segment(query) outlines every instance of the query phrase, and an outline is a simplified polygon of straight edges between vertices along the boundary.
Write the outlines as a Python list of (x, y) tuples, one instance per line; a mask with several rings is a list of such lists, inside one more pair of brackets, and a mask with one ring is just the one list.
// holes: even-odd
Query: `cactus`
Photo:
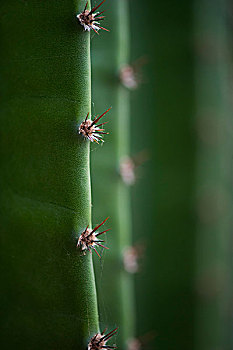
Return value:
[[(230, 296), (232, 279), (229, 270), (231, 251), (230, 227), (231, 223), (231, 205), (229, 195), (231, 190), (232, 164), (232, 129), (229, 108), (229, 57), (227, 37), (229, 24), (229, 15), (226, 10), (226, 1), (195, 0), (197, 1), (179, 1), (179, 8), (175, 2), (149, 1), (148, 6), (153, 14), (153, 21), (148, 21), (146, 26), (138, 26), (138, 16), (142, 14), (140, 1), (133, 3), (134, 14), (132, 22), (134, 33), (132, 39), (134, 56), (140, 54), (137, 47), (143, 48), (150, 58), (147, 79), (151, 81), (139, 94), (137, 90), (133, 96), (133, 113), (135, 122), (132, 127), (133, 151), (138, 152), (143, 142), (151, 151), (151, 162), (146, 173), (146, 180), (142, 180), (133, 193), (134, 205), (134, 221), (133, 230), (137, 238), (144, 236), (148, 246), (145, 261), (145, 272), (136, 279), (137, 298), (140, 302), (137, 312), (138, 330), (143, 334), (153, 328), (158, 334), (152, 345), (165, 349), (232, 349), (232, 341)], [(145, 113), (150, 128), (141, 128), (140, 133), (137, 126)], [(154, 33), (153, 46), (148, 32)], [(196, 49), (192, 46), (194, 30)], [(151, 76), (157, 77), (152, 82)], [(192, 20), (194, 14), (194, 29)], [(197, 115), (193, 118), (196, 109)]]
[(32, 0), (28, 2), (15, 0), (2, 0), (0, 7), (2, 32), (0, 65), (1, 75), (1, 191), (0, 195), (1, 209), (0, 227), (2, 244), (1, 271), (4, 282), (1, 288), (1, 349), (85, 349), (91, 336), (98, 331), (98, 322), (96, 293), (91, 254), (82, 255), (80, 249), (76, 247), (79, 234), (91, 222), (91, 201), (89, 163), (89, 142), (79, 135), (77, 124), (81, 123), (91, 108), (90, 57), (90, 33), (84, 31), (76, 17), (84, 8), (86, 2), (81, 0), (47, 1)]
[(232, 275), (230, 265), (232, 254), (231, 242), (232, 208), (231, 200), (229, 196), (232, 186), (232, 112), (230, 108), (230, 59), (228, 35), (227, 1), (223, 0), (210, 1), (206, 0), (196, 0), (195, 5), (196, 82), (196, 98), (197, 110), (196, 121), (198, 133), (197, 154), (197, 169), (196, 173), (197, 179), (197, 209), (196, 280), (197, 299), (196, 320), (196, 336), (195, 349), (201, 350), (206, 349), (232, 349), (232, 342), (231, 277)]
[(192, 126), (193, 122), (192, 118), (194, 106), (193, 85), (194, 81), (193, 76), (192, 27), (193, 5), (192, 1), (181, 0), (178, 7), (177, 2), (160, 0), (154, 1), (150, 0), (147, 4), (152, 20), (147, 20), (146, 12), (142, 10), (142, 5), (140, 1), (131, 2), (131, 11), (135, 11), (131, 21), (132, 31), (132, 57), (138, 57), (143, 54), (148, 56), (149, 60), (144, 70), (146, 84), (132, 94), (132, 113), (134, 122), (132, 126), (132, 149), (135, 154), (143, 148), (149, 149), (150, 159), (143, 169), (144, 177), (133, 187), (133, 229), (135, 240), (139, 240), (145, 243), (146, 247), (141, 273), (136, 276), (136, 297), (138, 301), (136, 317), (137, 321), (137, 332), (139, 336), (147, 337), (148, 332), (153, 331), (155, 336), (148, 344), (148, 348), (169, 349), (193, 349), (194, 337), (194, 293), (193, 288), (194, 272), (193, 260), (195, 245), (195, 223), (192, 210), (194, 178), (195, 142)]
[(103, 262), (99, 261), (98, 257), (95, 258), (96, 279), (99, 298), (100, 319), (101, 325), (114, 327), (119, 325), (119, 332), (117, 343), (119, 347), (124, 348), (128, 339), (134, 335), (134, 297), (132, 276), (124, 270), (123, 261), (124, 248), (131, 245), (131, 222), (130, 195), (128, 186), (124, 184), (119, 173), (121, 159), (130, 153), (130, 123), (129, 119), (130, 109), (129, 91), (120, 83), (119, 73), (122, 66), (128, 63), (129, 57), (129, 24), (128, 1), (124, 0), (106, 2), (105, 7), (107, 16), (106, 25), (110, 29), (110, 33), (93, 41), (92, 50), (93, 91), (92, 93), (94, 110), (103, 110), (112, 105), (111, 115), (105, 129), (111, 130), (102, 148), (93, 147), (92, 158), (91, 162), (92, 166), (93, 192), (94, 221), (99, 222), (102, 218), (103, 211), (110, 217), (109, 224), (112, 230), (105, 239), (111, 250), (110, 254), (103, 255)]

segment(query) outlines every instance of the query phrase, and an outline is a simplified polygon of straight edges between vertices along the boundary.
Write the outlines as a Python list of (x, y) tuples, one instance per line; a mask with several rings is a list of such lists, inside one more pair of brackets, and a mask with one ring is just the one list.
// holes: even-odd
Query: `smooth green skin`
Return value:
[(197, 301), (196, 318), (196, 334), (195, 349), (202, 350), (222, 349), (227, 350), (232, 349), (232, 239), (232, 202), (230, 196), (232, 189), (232, 110), (230, 110), (231, 97), (230, 58), (229, 51), (231, 44), (227, 39), (227, 2), (223, 0), (217, 0), (213, 2), (209, 0), (196, 0), (195, 6), (196, 62), (196, 91), (198, 138), (197, 163), (197, 201), (198, 215), (197, 219), (196, 270)]
[(86, 349), (87, 339), (98, 330), (98, 321), (96, 294), (91, 254), (82, 256), (76, 246), (78, 234), (91, 222), (91, 201), (89, 163), (89, 142), (77, 134), (77, 124), (83, 120), (90, 108), (91, 94), (90, 71), (90, 34), (85, 32), (75, 17), (84, 7), (86, 1), (70, 0), (57, 1), (21, 0), (4, 0), (0, 4), (1, 30), (1, 53), (0, 64), (1, 84), (0, 135), (1, 149), (0, 158), (1, 174), (0, 211), (1, 251), (1, 275), (3, 279), (0, 292), (1, 304), (1, 349), (54, 349)]
[[(131, 3), (132, 61), (145, 54), (148, 58), (148, 63), (143, 69), (145, 82), (132, 96), (132, 114), (134, 123), (132, 125), (132, 148), (134, 154), (146, 148), (150, 156), (149, 161), (142, 166), (142, 177), (134, 187), (133, 198), (133, 230), (135, 239), (146, 245), (140, 273), (136, 279), (137, 331), (138, 336), (145, 336), (145, 341), (149, 341), (147, 349), (180, 350), (192, 350), (194, 346), (194, 308), (195, 300), (193, 283), (194, 277), (195, 224), (194, 209), (194, 182), (195, 140), (193, 124), (194, 104), (194, 67), (192, 46), (193, 40), (192, 29), (193, 1), (181, 0), (177, 1), (169, 0), (148, 1), (145, 9), (141, 1), (137, 0)], [(151, 331), (155, 331), (155, 338), (150, 340), (147, 335)]]
[(96, 255), (95, 264), (97, 286), (99, 301), (100, 321), (101, 329), (119, 327), (117, 338), (114, 340), (119, 348), (124, 349), (126, 342), (134, 333), (134, 303), (133, 276), (129, 275), (123, 268), (122, 255), (125, 247), (132, 245), (131, 236), (131, 217), (129, 189), (121, 180), (118, 169), (121, 157), (130, 154), (130, 137), (129, 114), (130, 110), (129, 91), (122, 86), (118, 78), (118, 72), (121, 65), (127, 63), (129, 55), (128, 1), (122, 0), (115, 1), (109, 0), (102, 6), (102, 10), (106, 10), (106, 20), (102, 23), (104, 27), (110, 29), (110, 33), (102, 32), (92, 41), (93, 103), (93, 114), (101, 114), (112, 105), (111, 111), (101, 121), (109, 121), (104, 128), (110, 133), (104, 137), (105, 141), (103, 146), (92, 146), (91, 159), (93, 194), (93, 204), (94, 222), (97, 223), (110, 216), (104, 227), (112, 229), (103, 238), (110, 250), (104, 251), (101, 261)]

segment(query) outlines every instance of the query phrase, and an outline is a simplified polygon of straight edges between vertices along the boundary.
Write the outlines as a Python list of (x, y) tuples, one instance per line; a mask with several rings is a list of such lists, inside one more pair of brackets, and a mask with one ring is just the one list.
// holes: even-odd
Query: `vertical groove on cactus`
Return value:
[(136, 278), (137, 322), (138, 335), (143, 336), (154, 329), (156, 335), (148, 344), (148, 348), (169, 349), (193, 349), (194, 335), (194, 316), (195, 300), (193, 287), (194, 271), (195, 218), (193, 212), (193, 208), (195, 157), (195, 136), (193, 130), (194, 93), (193, 84), (193, 25), (192, 21), (193, 13), (193, 1), (179, 0), (179, 7), (175, 1), (149, 0), (147, 5), (154, 20), (148, 21), (146, 12), (142, 10), (142, 5), (139, 0), (131, 2), (131, 7), (134, 14), (131, 21), (132, 25), (132, 48), (133, 58), (145, 54), (148, 58), (148, 64), (145, 68), (145, 83), (132, 94), (132, 114), (133, 118), (132, 133), (132, 149), (135, 154), (144, 147), (149, 150), (150, 160), (144, 169), (144, 176), (133, 189), (133, 233), (135, 238), (145, 243), (146, 253), (143, 262), (143, 270)]
[(117, 345), (123, 348), (128, 338), (132, 337), (134, 332), (134, 301), (132, 279), (132, 275), (125, 271), (123, 265), (123, 256), (125, 248), (131, 244), (131, 221), (129, 188), (123, 182), (119, 173), (121, 159), (129, 155), (130, 150), (129, 91), (121, 85), (119, 74), (121, 67), (129, 62), (129, 35), (128, 0), (106, 1), (105, 6), (107, 16), (106, 25), (111, 31), (93, 41), (92, 50), (93, 80), (93, 107), (95, 113), (112, 105), (111, 116), (105, 130), (110, 132), (102, 148), (93, 147), (92, 152), (93, 201), (95, 222), (99, 222), (102, 218), (103, 212), (110, 216), (109, 223), (112, 229), (110, 234), (105, 238), (107, 246), (110, 247), (110, 253), (103, 253), (103, 257), (101, 262), (96, 258), (97, 285), (99, 298), (100, 319), (102, 328), (119, 326), (119, 334), (117, 338)]
[[(116, 111), (118, 119), (117, 141), (118, 155), (118, 169), (120, 169), (121, 162), (125, 157), (129, 156), (130, 152), (131, 123), (130, 118), (130, 91), (119, 82), (117, 93), (117, 111)], [(130, 191), (130, 187), (122, 181), (122, 177), (118, 179), (118, 195), (117, 199), (118, 211), (119, 233), (119, 250), (122, 264), (123, 264), (124, 254), (126, 249), (132, 246), (131, 204)], [(129, 340), (134, 337), (135, 327), (134, 296), (134, 292), (133, 275), (124, 269), (121, 269), (121, 305), (122, 311), (121, 322), (123, 342), (125, 347)], [(118, 35), (118, 74), (120, 74), (121, 67), (129, 63), (130, 56), (129, 9), (128, 0), (120, 0), (118, 7), (118, 16), (120, 24)]]
[(0, 60), (1, 86), (1, 125), (0, 129), (1, 149), (0, 159), (1, 175), (1, 191), (0, 195), (1, 209), (1, 271), (4, 282), (0, 291), (2, 305), (1, 344), (3, 349), (85, 349), (91, 336), (98, 331), (97, 303), (91, 253), (83, 257), (76, 246), (79, 235), (91, 220), (91, 201), (89, 163), (89, 141), (78, 135), (78, 125), (90, 110), (91, 93), (90, 74), (90, 34), (83, 29), (75, 15), (85, 7), (85, 1), (75, 0), (56, 1), (52, 0), (46, 2), (37, 0), (26, 1), (4, 0), (0, 4), (1, 27), (1, 56)]
[(230, 114), (229, 78), (230, 56), (228, 51), (227, 32), (228, 25), (227, 21), (226, 0), (220, 0), (212, 2), (207, 0), (195, 1), (196, 47), (197, 60), (196, 65), (196, 92), (198, 143), (197, 162), (197, 211), (198, 215), (197, 236), (197, 260), (196, 278), (197, 298), (196, 323), (196, 349), (232, 349), (231, 339), (232, 330), (228, 323), (232, 319), (231, 302), (231, 289), (229, 285), (232, 273), (229, 268), (232, 253), (231, 234), (232, 210), (231, 200), (229, 196), (232, 186), (232, 111)]

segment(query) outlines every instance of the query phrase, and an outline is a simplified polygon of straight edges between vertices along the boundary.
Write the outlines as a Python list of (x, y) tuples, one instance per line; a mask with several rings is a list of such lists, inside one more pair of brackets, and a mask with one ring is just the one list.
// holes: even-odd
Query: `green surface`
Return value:
[(195, 5), (196, 83), (196, 98), (197, 108), (196, 119), (198, 135), (197, 166), (196, 174), (197, 178), (197, 233), (196, 256), (196, 283), (197, 297), (196, 320), (196, 337), (195, 344), (197, 350), (232, 349), (232, 309), (231, 305), (232, 301), (231, 263), (232, 259), (232, 201), (231, 196), (232, 184), (232, 107), (229, 103), (232, 99), (230, 89), (230, 58), (227, 25), (227, 2), (223, 0), (196, 0)]
[(4, 0), (0, 6), (1, 28), (0, 89), (1, 93), (0, 126), (1, 151), (0, 155), (1, 185), (0, 199), (1, 205), (0, 219), (1, 223), (1, 273), (3, 280), (0, 293), (1, 301), (1, 349), (84, 349), (88, 337), (98, 330), (96, 295), (91, 255), (81, 256), (76, 247), (78, 233), (91, 221), (91, 202), (89, 164), (89, 143), (77, 135), (77, 123), (83, 120), (90, 108), (91, 95), (90, 86), (90, 36), (79, 24), (75, 16), (83, 9), (86, 1), (42, 1)]
[[(134, 221), (133, 230), (135, 239), (145, 246), (145, 252), (141, 270), (136, 279), (137, 331), (138, 336), (145, 336), (148, 349), (179, 350), (192, 350), (194, 346), (194, 309), (195, 305), (194, 272), (195, 229), (194, 196), (195, 137), (194, 130), (194, 76), (193, 27), (192, 18), (193, 14), (192, 1), (183, 0), (179, 1), (165, 0), (149, 1), (146, 6), (150, 12), (151, 20), (149, 20), (143, 4), (139, 0), (131, 2), (132, 22), (132, 61), (146, 54), (148, 63), (144, 68), (144, 83), (132, 96), (132, 114), (134, 122), (132, 126), (132, 149), (134, 154), (147, 148), (150, 158), (143, 166), (141, 180), (137, 183), (133, 192), (133, 215)], [(154, 331), (154, 340), (147, 336), (149, 331)]]
[(119, 330), (116, 343), (119, 348), (123, 349), (128, 339), (133, 336), (135, 319), (134, 306), (133, 276), (129, 275), (124, 269), (122, 259), (124, 248), (132, 244), (131, 237), (131, 214), (129, 189), (122, 181), (119, 174), (119, 168), (121, 157), (129, 155), (130, 149), (130, 108), (129, 91), (121, 85), (118, 75), (121, 65), (128, 63), (130, 46), (129, 37), (129, 20), (128, 1), (123, 0), (115, 1), (109, 0), (102, 6), (106, 11), (106, 19), (103, 23), (104, 27), (110, 29), (109, 33), (101, 31), (99, 37), (93, 38), (92, 49), (93, 89), (93, 113), (100, 114), (112, 105), (111, 111), (102, 120), (110, 122), (104, 126), (110, 135), (105, 135), (105, 141), (102, 147), (97, 146), (92, 148), (91, 157), (93, 193), (93, 210), (95, 223), (99, 222), (109, 215), (111, 217), (106, 224), (106, 228), (111, 227), (111, 231), (105, 235), (106, 244), (110, 249), (104, 252), (101, 262), (96, 255), (95, 265), (97, 285), (99, 300), (100, 322), (102, 329), (106, 327), (112, 328), (118, 326)]

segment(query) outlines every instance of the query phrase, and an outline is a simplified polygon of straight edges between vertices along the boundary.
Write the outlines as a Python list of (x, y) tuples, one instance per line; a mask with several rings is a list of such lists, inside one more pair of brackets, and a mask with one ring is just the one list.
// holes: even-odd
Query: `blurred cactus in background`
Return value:
[(126, 249), (132, 245), (130, 198), (129, 188), (122, 179), (120, 170), (123, 159), (130, 154), (130, 109), (129, 90), (121, 84), (120, 73), (122, 66), (128, 64), (130, 47), (129, 36), (129, 16), (128, 1), (124, 0), (107, 1), (105, 5), (106, 13), (106, 26), (112, 30), (102, 38), (94, 38), (92, 45), (92, 63), (93, 79), (92, 92), (93, 110), (97, 111), (112, 106), (111, 114), (106, 129), (110, 132), (102, 148), (94, 147), (91, 153), (91, 166), (93, 185), (93, 205), (94, 221), (98, 222), (102, 216), (103, 210), (110, 217), (109, 222), (111, 230), (105, 240), (110, 248), (110, 254), (104, 252), (101, 260), (96, 257), (95, 264), (100, 316), (100, 323), (102, 328), (119, 326), (119, 333), (116, 344), (122, 349), (126, 347), (127, 340), (133, 337), (135, 317), (134, 312), (134, 293), (132, 276), (124, 269), (124, 254)]
[(233, 150), (232, 133), (233, 129), (232, 112), (230, 105), (230, 59), (227, 6), (226, 1), (222, 0), (211, 1), (207, 0), (196, 0), (194, 9), (195, 17), (196, 80), (195, 88), (196, 94), (197, 155), (196, 162), (197, 187), (196, 192), (197, 214), (196, 261), (196, 279), (195, 283), (197, 295), (195, 349), (233, 349), (230, 341), (232, 324), (230, 325), (232, 311), (231, 304), (232, 295), (230, 262), (232, 254), (232, 239), (231, 235), (232, 227), (232, 160)]
[[(149, 63), (146, 71), (148, 82), (141, 90), (132, 95), (132, 105), (134, 118), (132, 147), (135, 152), (143, 145), (151, 150), (151, 162), (146, 165), (145, 176), (133, 191), (133, 231), (138, 239), (142, 237), (142, 232), (147, 245), (144, 269), (136, 279), (138, 332), (143, 333), (150, 329), (154, 329), (158, 336), (150, 344), (165, 349), (231, 349), (230, 334), (232, 315), (230, 296), (232, 289), (230, 282), (230, 257), (232, 253), (230, 230), (232, 204), (229, 194), (232, 190), (231, 181), (231, 173), (232, 143), (229, 98), (230, 92), (229, 51), (230, 47), (226, 23), (229, 18), (224, 1), (201, 1), (179, 1), (179, 6), (173, 1), (151, 1), (148, 5), (153, 16), (153, 22), (147, 22), (147, 27), (137, 28), (137, 18), (146, 23), (139, 1), (132, 4), (131, 9), (134, 13), (132, 24), (134, 31), (132, 38), (133, 54), (137, 57), (143, 50), (149, 57)], [(138, 129), (138, 125), (142, 119), (143, 115), (147, 116), (147, 128)], [(146, 37), (148, 32), (153, 32), (153, 36)]]
[[(153, 331), (155, 335), (145, 347), (149, 349), (193, 349), (194, 339), (194, 309), (195, 297), (193, 287), (194, 275), (195, 228), (194, 205), (195, 161), (194, 110), (194, 54), (192, 46), (193, 38), (193, 1), (187, 1), (150, 1), (147, 5), (153, 20), (148, 20), (147, 11), (142, 11), (142, 4), (138, 1), (131, 3), (133, 33), (132, 38), (132, 60), (144, 54), (148, 57), (148, 64), (144, 67), (145, 83), (132, 96), (132, 113), (134, 122), (132, 126), (132, 150), (136, 153), (143, 148), (150, 149), (150, 159), (143, 167), (144, 175), (133, 190), (133, 230), (136, 241), (140, 240), (146, 247), (141, 273), (136, 276), (137, 336), (142, 336), (148, 332)], [(147, 24), (142, 26), (137, 25), (140, 17), (140, 23)]]

